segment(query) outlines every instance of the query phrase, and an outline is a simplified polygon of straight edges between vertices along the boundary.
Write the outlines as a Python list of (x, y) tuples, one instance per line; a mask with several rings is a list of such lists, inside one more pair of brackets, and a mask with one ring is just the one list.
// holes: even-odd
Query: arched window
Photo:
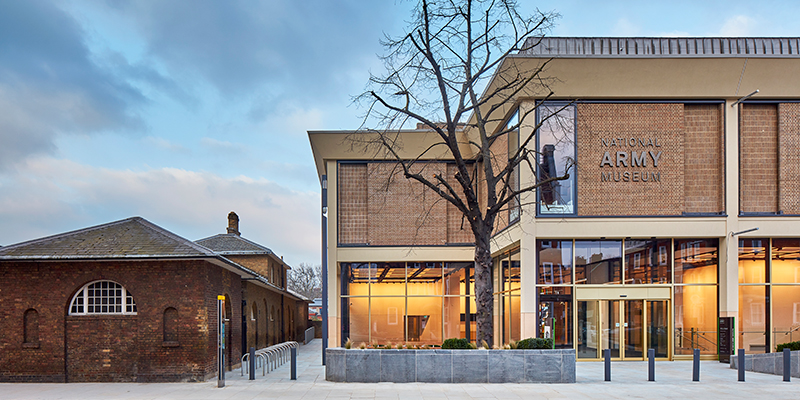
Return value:
[(29, 309), (24, 313), (23, 320), (23, 347), (38, 347), (39, 343), (39, 329), (38, 312), (34, 309)]
[(164, 311), (163, 320), (163, 340), (165, 345), (177, 344), (178, 340), (178, 312), (176, 308), (169, 307)]
[(122, 285), (112, 281), (96, 281), (86, 285), (77, 292), (73, 298), (69, 310), (69, 315), (110, 314), (114, 314), (133, 315), (137, 314), (136, 305), (132, 294), (127, 291)]

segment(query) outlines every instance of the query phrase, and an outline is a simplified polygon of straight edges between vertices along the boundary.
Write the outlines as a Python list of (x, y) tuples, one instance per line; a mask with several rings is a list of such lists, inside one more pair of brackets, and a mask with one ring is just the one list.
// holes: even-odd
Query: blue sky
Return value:
[[(64, 0), (60, 1), (0, 1), (0, 244), (5, 245), (138, 215), (193, 241), (225, 231), (227, 212), (237, 211), (243, 236), (272, 248), (291, 265), (320, 262), (319, 187), (306, 130), (357, 128), (362, 110), (350, 103), (365, 87), (370, 71), (380, 72), (381, 37), (402, 33), (414, 2), (325, 0), (287, 1), (177, 1)], [(562, 14), (551, 34), (557, 36), (798, 36), (799, 3), (792, 1), (559, 1), (523, 2), (522, 11), (552, 10)]]

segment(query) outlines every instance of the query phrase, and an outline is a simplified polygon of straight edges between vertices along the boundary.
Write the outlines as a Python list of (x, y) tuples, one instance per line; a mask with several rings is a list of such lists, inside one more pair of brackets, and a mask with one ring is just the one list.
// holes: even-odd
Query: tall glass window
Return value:
[(341, 263), (342, 321), (342, 343), (349, 339), (355, 344), (376, 342), (381, 343), (441, 344), (446, 338), (475, 336), (474, 314), (475, 310), (473, 263), (411, 262)]
[(592, 241), (575, 241), (575, 284), (622, 284), (622, 279), (621, 259), (622, 247), (622, 241), (618, 240), (596, 240)]
[(538, 254), (538, 264), (537, 283), (543, 285), (559, 285), (572, 283), (572, 241), (546, 240), (537, 240)]
[[(508, 146), (507, 153), (510, 161), (516, 154), (520, 147), (519, 113), (517, 110), (509, 120), (506, 127), (508, 138), (507, 142)], [(509, 223), (517, 222), (520, 216), (520, 196), (515, 196), (510, 202), (508, 206), (509, 210)], [(511, 189), (516, 191), (520, 189), (520, 167), (518, 164), (512, 172), (509, 185)]]
[(671, 283), (671, 245), (670, 240), (625, 240), (625, 284), (664, 284)]
[[(537, 181), (540, 185), (537, 194), (539, 215), (560, 215), (576, 213), (576, 171), (574, 167), (576, 158), (575, 133), (575, 120), (576, 107), (563, 103), (545, 103), (540, 105), (537, 110), (537, 123), (539, 127), (536, 140), (537, 156)], [(562, 180), (554, 179), (568, 174), (569, 178)]]
[(520, 312), (520, 282), (521, 274), (520, 253), (518, 249), (511, 253), (495, 260), (495, 269), (498, 273), (497, 279), (498, 285), (498, 297), (500, 308), (499, 313), (501, 325), (501, 343), (508, 343), (511, 341), (517, 341), (521, 339)]
[(675, 240), (675, 284), (717, 284), (718, 256), (718, 239), (691, 239), (689, 240)]

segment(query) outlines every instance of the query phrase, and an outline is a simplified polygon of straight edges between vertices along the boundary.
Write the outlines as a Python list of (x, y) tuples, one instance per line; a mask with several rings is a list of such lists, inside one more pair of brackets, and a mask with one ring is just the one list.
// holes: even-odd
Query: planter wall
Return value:
[[(752, 354), (745, 354), (745, 370), (749, 371), (772, 374), (783, 376), (783, 353), (778, 353)], [(800, 351), (791, 351), (791, 371), (790, 375), (794, 377), (800, 377)], [(738, 369), (738, 356), (732, 355), (730, 364), (732, 369)]]
[(575, 383), (576, 354), (574, 349), (539, 350), (419, 350), (392, 349), (390, 350), (329, 348), (326, 352), (326, 380), (336, 382), (398, 382), (465, 383)]

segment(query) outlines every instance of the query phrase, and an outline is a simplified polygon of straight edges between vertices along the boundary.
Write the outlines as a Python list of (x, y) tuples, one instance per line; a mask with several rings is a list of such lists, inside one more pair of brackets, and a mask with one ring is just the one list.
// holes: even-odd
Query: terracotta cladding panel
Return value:
[(776, 105), (768, 104), (745, 104), (741, 106), (740, 119), (740, 206), (742, 212), (761, 212), (772, 213), (778, 211), (778, 122)]
[[(473, 243), (474, 239), (469, 222), (461, 217), (464, 215), (452, 204), (447, 202), (447, 239), (448, 243)], [(457, 170), (455, 164), (447, 164), (447, 183), (461, 194), (460, 185), (455, 178)]]
[(781, 103), (778, 107), (779, 133), (779, 162), (780, 168), (779, 172), (780, 210), (787, 214), (800, 214), (800, 103)]
[[(502, 135), (495, 140), (490, 148), (490, 152), (492, 160), (493, 171), (496, 174), (500, 168), (504, 168), (508, 163), (508, 135)], [(502, 211), (497, 214), (494, 226), (494, 233), (508, 226), (509, 222), (509, 215), (508, 211)], [(496, 189), (498, 196), (502, 188), (502, 181), (497, 185)], [(482, 209), (486, 209), (483, 205)]]
[[(647, 215), (680, 215), (684, 210), (684, 121), (683, 104), (579, 104), (577, 108), (578, 196), (578, 212), (580, 216)], [(639, 154), (643, 151), (648, 152), (646, 167), (633, 167), (630, 159), (634, 150)], [(625, 152), (628, 156), (628, 167), (616, 164), (616, 152)], [(609, 152), (614, 166), (600, 166), (605, 152)], [(661, 152), (657, 168), (649, 154)], [(624, 181), (624, 173), (629, 173), (628, 182)], [(611, 178), (603, 182), (604, 173)], [(634, 183), (634, 173), (639, 181)], [(648, 144), (651, 139), (654, 145)]]
[(366, 243), (368, 241), (367, 210), (367, 163), (361, 164), (339, 164), (338, 173), (338, 223), (339, 243), (350, 244)]
[[(367, 193), (368, 235), (367, 243), (376, 246), (405, 245), (443, 245), (447, 243), (448, 232), (446, 201), (417, 181), (406, 179), (403, 175), (402, 168), (395, 163), (369, 163), (366, 182)], [(433, 181), (433, 174), (442, 174), (446, 172), (446, 163), (416, 163), (415, 170)]]
[(723, 211), (723, 159), (722, 118), (721, 105), (688, 105), (684, 105), (684, 123), (686, 131), (684, 141), (685, 163), (685, 185), (684, 189), (685, 199), (685, 211), (691, 213), (714, 213)]

